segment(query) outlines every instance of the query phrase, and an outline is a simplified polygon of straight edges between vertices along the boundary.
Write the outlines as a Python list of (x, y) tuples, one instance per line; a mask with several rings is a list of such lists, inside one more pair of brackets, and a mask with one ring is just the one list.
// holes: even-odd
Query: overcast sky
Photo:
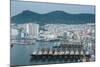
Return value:
[(44, 3), (30, 2), (26, 2), (12, 1), (11, 4), (11, 16), (18, 15), (16, 14), (23, 12), (21, 11), (28, 10), (32, 11), (42, 14), (47, 13), (53, 11), (58, 11), (56, 10), (61, 11), (62, 11), (73, 14), (83, 13), (87, 13), (94, 14), (95, 12), (95, 6), (91, 5), (80, 5), (66, 4), (58, 4)]

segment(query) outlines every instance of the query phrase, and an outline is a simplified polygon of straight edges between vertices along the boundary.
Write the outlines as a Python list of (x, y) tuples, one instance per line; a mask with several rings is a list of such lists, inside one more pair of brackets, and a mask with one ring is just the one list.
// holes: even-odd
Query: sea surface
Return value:
[(43, 62), (39, 61), (41, 62), (37, 61), (39, 62), (31, 61), (31, 56), (32, 58), (31, 53), (32, 55), (33, 51), (37, 51), (38, 49), (45, 48), (52, 48), (54, 46), (60, 45), (60, 42), (35, 42), (37, 43), (27, 45), (15, 44), (14, 43), (12, 48), (10, 48), (10, 64), (13, 65), (31, 65), (38, 64), (42, 64), (55, 63), (52, 61), (53, 62), (49, 62), (45, 61)]

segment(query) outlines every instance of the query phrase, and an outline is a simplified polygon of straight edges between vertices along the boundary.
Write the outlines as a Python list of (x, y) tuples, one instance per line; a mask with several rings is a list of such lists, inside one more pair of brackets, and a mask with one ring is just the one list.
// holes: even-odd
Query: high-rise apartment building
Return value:
[[(31, 23), (24, 23), (26, 24), (21, 24), (20, 27), (21, 27), (23, 32), (27, 34), (27, 37), (25, 34), (25, 37), (33, 39), (33, 38), (37, 38), (38, 36), (39, 28), (39, 24)], [(23, 33), (22, 37), (24, 35)]]

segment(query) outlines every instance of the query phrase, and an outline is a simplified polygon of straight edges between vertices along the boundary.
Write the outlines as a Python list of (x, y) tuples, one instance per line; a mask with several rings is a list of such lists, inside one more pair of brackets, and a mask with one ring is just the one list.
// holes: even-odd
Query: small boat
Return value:
[(82, 51), (80, 51), (80, 55), (83, 55), (85, 53)]
[(39, 55), (43, 54), (42, 51), (38, 51), (38, 55)]
[(34, 51), (31, 55), (31, 56), (36, 55), (37, 55), (37, 51)]
[(75, 55), (79, 55), (79, 51), (75, 51)]
[(69, 51), (65, 51), (65, 55), (68, 55), (69, 53)]
[(14, 45), (12, 44), (10, 45), (11, 49)]
[(70, 55), (74, 55), (74, 51), (72, 49), (70, 52)]
[(53, 54), (52, 50), (50, 50), (49, 53), (51, 56)]
[(58, 52), (56, 51), (55, 50), (54, 55), (58, 55)]

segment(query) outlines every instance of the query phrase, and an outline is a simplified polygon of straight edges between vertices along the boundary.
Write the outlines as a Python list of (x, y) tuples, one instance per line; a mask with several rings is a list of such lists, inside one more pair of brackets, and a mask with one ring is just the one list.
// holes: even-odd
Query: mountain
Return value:
[(31, 22), (40, 24), (40, 25), (53, 23), (53, 24), (57, 23), (62, 24), (60, 23), (65, 24), (78, 24), (91, 23), (95, 23), (95, 15), (93, 14), (70, 14), (63, 11), (56, 11), (44, 14), (40, 14), (27, 10), (26, 10), (21, 13), (15, 16), (11, 17), (11, 22), (13, 23), (20, 24), (27, 23)]

